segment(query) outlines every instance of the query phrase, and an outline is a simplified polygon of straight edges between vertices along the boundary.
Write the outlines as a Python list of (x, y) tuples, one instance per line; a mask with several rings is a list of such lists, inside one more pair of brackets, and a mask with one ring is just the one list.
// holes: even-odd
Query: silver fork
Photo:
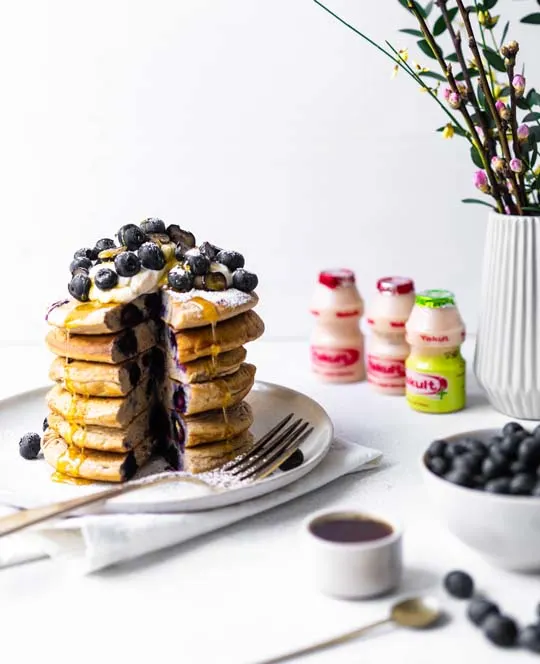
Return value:
[[(298, 419), (291, 422), (294, 414), (289, 414), (259, 440), (248, 452), (222, 467), (220, 472), (235, 479), (255, 481), (267, 477), (292, 455), (313, 431), (308, 422)], [(214, 491), (220, 490), (209, 482), (197, 476), (171, 473), (132, 481), (113, 488), (71, 499), (17, 512), (0, 519), (0, 537), (7, 535), (58, 516), (66, 515), (78, 509), (138, 490), (157, 485), (178, 482), (193, 483), (206, 486)]]

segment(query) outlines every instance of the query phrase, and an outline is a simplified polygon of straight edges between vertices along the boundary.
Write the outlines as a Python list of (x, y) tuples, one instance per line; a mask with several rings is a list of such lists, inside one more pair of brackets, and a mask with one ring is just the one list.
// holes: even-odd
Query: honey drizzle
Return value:
[(56, 470), (51, 475), (51, 480), (58, 483), (62, 483), (76, 485), (86, 485), (93, 484), (93, 481), (85, 478), (79, 477), (73, 477)]

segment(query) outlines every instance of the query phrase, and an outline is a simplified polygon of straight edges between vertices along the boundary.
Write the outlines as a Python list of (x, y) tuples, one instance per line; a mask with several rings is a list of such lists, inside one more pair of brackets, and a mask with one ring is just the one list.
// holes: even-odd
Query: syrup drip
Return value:
[(76, 485), (86, 485), (93, 484), (92, 480), (84, 478), (78, 477), (73, 477), (64, 474), (56, 469), (51, 476), (51, 480), (58, 483), (62, 483)]

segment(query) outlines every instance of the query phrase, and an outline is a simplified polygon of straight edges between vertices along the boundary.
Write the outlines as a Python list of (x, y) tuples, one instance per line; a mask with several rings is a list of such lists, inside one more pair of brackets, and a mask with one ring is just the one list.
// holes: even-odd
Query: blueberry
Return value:
[(503, 428), (502, 427), (502, 432), (503, 436), (504, 436), (515, 433), (519, 431), (522, 431), (523, 429), (522, 425), (514, 421), (505, 424)]
[(288, 471), (298, 467), (303, 463), (304, 459), (304, 455), (300, 449), (297, 449), (292, 455), (287, 458), (279, 467), (281, 471)]
[(471, 474), (465, 471), (461, 470), (452, 470), (444, 475), (444, 479), (459, 486), (468, 487), (472, 487), (472, 479)]
[(180, 268), (174, 268), (169, 272), (168, 277), (168, 283), (171, 288), (176, 291), (181, 292), (186, 292), (190, 290), (193, 286), (193, 275), (189, 272)]
[(219, 272), (210, 272), (202, 278), (203, 284), (203, 289), (210, 291), (223, 291), (227, 289), (227, 281), (226, 276)]
[(143, 232), (147, 234), (165, 234), (166, 230), (165, 223), (161, 219), (157, 218), (148, 218), (140, 223), (140, 227)]
[(210, 265), (210, 261), (205, 255), (198, 253), (190, 254), (185, 257), (185, 261), (191, 272), (194, 276), (200, 276), (204, 275), (209, 271)]
[(523, 440), (520, 445), (517, 459), (529, 467), (537, 467), (540, 462), (540, 439), (529, 436)]
[(485, 619), (482, 626), (485, 636), (494, 644), (505, 647), (514, 646), (518, 635), (518, 630), (515, 621), (508, 617), (493, 613)]
[(40, 451), (41, 443), (41, 436), (37, 433), (31, 432), (23, 435), (19, 442), (19, 452), (22, 457), (28, 460), (36, 459)]
[(99, 256), (99, 253), (105, 250), (115, 248), (115, 243), (113, 239), (107, 238), (100, 238), (96, 243), (95, 247), (95, 251)]
[(175, 257), (178, 261), (183, 263), (186, 260), (185, 251), (181, 245), (177, 245), (175, 249)]
[(517, 434), (513, 434), (504, 437), (499, 446), (500, 451), (508, 457), (516, 457), (518, 452), (521, 441), (521, 437)]
[(535, 438), (540, 439), (540, 424), (536, 426), (532, 433), (532, 434)]
[(484, 490), (485, 484), (486, 482), (485, 478), (481, 475), (475, 475), (472, 479), (472, 487), (479, 490)]
[(487, 456), (488, 452), (488, 448), (482, 441), (476, 440), (469, 440), (466, 444), (468, 451), (473, 453), (476, 455), (483, 457)]
[(427, 463), (428, 468), (434, 473), (439, 476), (443, 475), (447, 472), (448, 468), (448, 461), (444, 457), (440, 456), (428, 458)]
[(199, 248), (200, 253), (208, 257), (210, 261), (214, 261), (217, 255), (221, 250), (221, 249), (212, 244), (208, 242), (203, 242)]
[(101, 268), (95, 273), (94, 280), (95, 284), (99, 289), (104, 290), (109, 290), (113, 288), (117, 285), (118, 281), (118, 276), (116, 272), (111, 269), (107, 268)]
[(146, 242), (141, 245), (138, 251), (138, 255), (142, 265), (144, 267), (151, 270), (159, 270), (163, 269), (166, 263), (165, 257), (160, 247), (155, 242)]
[(472, 476), (481, 470), (483, 459), (481, 456), (468, 452), (454, 458), (452, 464), (452, 469), (463, 471)]
[(145, 241), (146, 237), (142, 230), (136, 224), (128, 224), (121, 227), (118, 232), (117, 235), (120, 245), (126, 246), (128, 250), (133, 251), (137, 250)]
[(233, 271), (239, 268), (243, 268), (245, 264), (245, 260), (243, 256), (239, 253), (235, 251), (221, 250), (215, 258), (215, 261), (226, 266), (229, 270)]
[(97, 256), (97, 252), (93, 248), (89, 248), (85, 247), (77, 250), (74, 254), (74, 259), (81, 258), (86, 258), (92, 261), (96, 260)]
[(42, 424), (43, 431), (47, 431), (46, 430), (48, 427), (49, 426), (48, 419), (46, 416), (43, 421), (43, 426)]
[(427, 450), (427, 457), (436, 457), (443, 456), (448, 443), (444, 440), (434, 440), (429, 446)]
[(510, 465), (510, 471), (512, 475), (515, 475), (521, 473), (526, 473), (528, 470), (528, 466), (520, 461), (513, 461)]
[(486, 492), (498, 494), (510, 494), (510, 489), (511, 477), (497, 477), (499, 478), (492, 479), (486, 482), (484, 489)]
[(82, 302), (86, 302), (89, 298), (88, 295), (91, 285), (91, 281), (87, 274), (81, 272), (74, 275), (68, 285), (68, 291), (74, 298)]
[(444, 586), (449, 594), (460, 599), (468, 599), (473, 595), (474, 587), (474, 583), (472, 577), (464, 571), (456, 570), (447, 574), (444, 579)]
[(233, 287), (241, 291), (246, 292), (252, 292), (257, 287), (258, 283), (258, 277), (254, 274), (241, 268), (234, 271), (233, 276)]
[(536, 482), (535, 476), (528, 474), (524, 473), (520, 473), (513, 477), (510, 483), (510, 493), (514, 495), (530, 495), (531, 491), (535, 488)]
[(488, 444), (489, 446), (494, 445), (500, 444), (502, 442), (503, 438), (504, 437), (498, 436), (494, 436), (489, 439)]
[(531, 495), (536, 497), (540, 497), (540, 481), (538, 482), (537, 482), (535, 486), (531, 492)]
[(482, 473), (487, 480), (493, 479), (500, 476), (504, 475), (507, 471), (507, 464), (495, 460), (491, 457), (487, 457), (482, 464)]
[(114, 262), (115, 268), (118, 275), (124, 277), (131, 277), (137, 274), (141, 268), (141, 264), (137, 255), (131, 252), (122, 252), (115, 257)]
[(191, 232), (181, 229), (177, 224), (172, 224), (167, 227), (166, 232), (170, 238), (175, 244), (180, 245), (183, 250), (186, 251), (196, 246), (196, 242), (195, 237)]
[(536, 653), (540, 653), (540, 625), (536, 624), (533, 624), (528, 626), (521, 630), (519, 637), (519, 645), (526, 649)]
[(73, 275), (73, 273), (78, 270), (87, 271), (91, 268), (93, 264), (91, 260), (87, 258), (83, 257), (73, 259), (70, 265), (70, 271)]
[(446, 448), (445, 453), (445, 457), (450, 460), (458, 456), (467, 452), (466, 446), (461, 443), (449, 443)]
[(469, 603), (467, 610), (467, 616), (475, 625), (480, 626), (488, 616), (494, 613), (499, 614), (499, 609), (497, 605), (483, 598), (473, 598)]

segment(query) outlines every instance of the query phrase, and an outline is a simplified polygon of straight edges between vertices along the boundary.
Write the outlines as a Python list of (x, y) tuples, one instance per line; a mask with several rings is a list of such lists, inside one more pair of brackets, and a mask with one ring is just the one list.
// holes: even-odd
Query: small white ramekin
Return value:
[[(402, 575), (402, 527), (392, 518), (388, 518), (384, 515), (365, 512), (355, 509), (344, 508), (317, 512), (306, 519), (303, 526), (305, 538), (307, 540), (310, 572), (318, 589), (325, 594), (335, 597), (347, 599), (357, 599), (378, 596), (395, 589), (400, 583)], [(311, 527), (314, 521), (324, 518), (353, 516), (374, 519), (388, 524), (393, 530), (390, 534), (380, 539), (364, 542), (342, 542), (325, 540), (312, 532)]]

